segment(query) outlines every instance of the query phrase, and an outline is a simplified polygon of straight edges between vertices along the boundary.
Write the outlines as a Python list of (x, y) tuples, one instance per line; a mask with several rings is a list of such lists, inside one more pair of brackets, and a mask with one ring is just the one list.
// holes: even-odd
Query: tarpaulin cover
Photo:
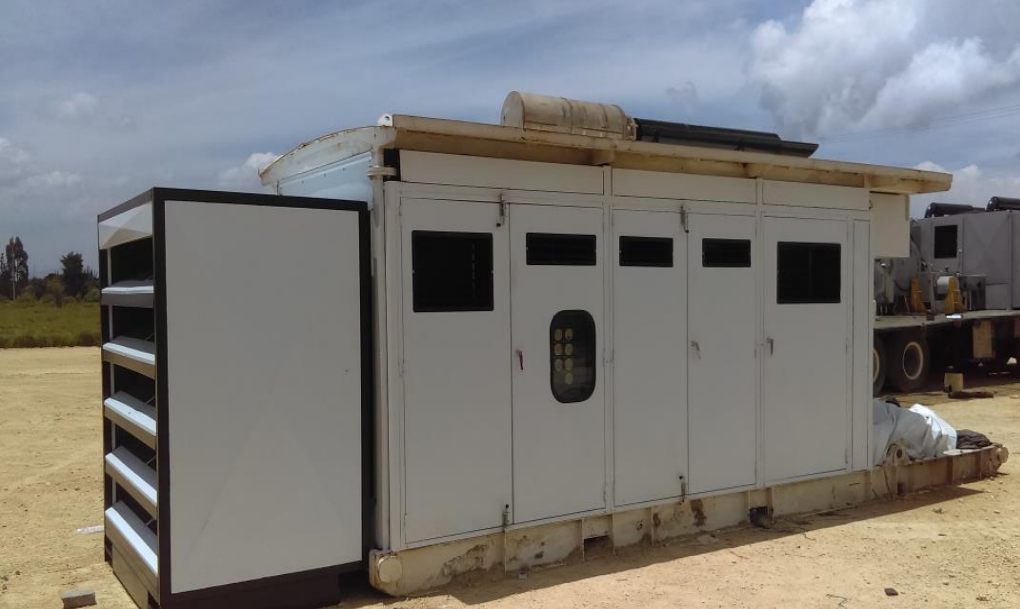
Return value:
[(922, 459), (935, 457), (956, 448), (957, 440), (957, 431), (929, 408), (916, 403), (908, 409), (876, 398), (873, 402), (873, 435), (874, 465), (880, 465), (884, 461), (889, 447), (896, 443), (901, 444), (911, 459)]

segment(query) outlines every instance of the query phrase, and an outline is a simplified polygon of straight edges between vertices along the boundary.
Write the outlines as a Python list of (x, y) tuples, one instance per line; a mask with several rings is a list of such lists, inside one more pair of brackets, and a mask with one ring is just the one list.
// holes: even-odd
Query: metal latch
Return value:
[(505, 527), (511, 525), (510, 512), (510, 508), (509, 504), (506, 504), (502, 512), (502, 526)]
[(680, 217), (682, 229), (684, 233), (689, 233), (688, 216), (687, 211), (685, 207), (680, 207)]
[(377, 165), (373, 165), (368, 168), (367, 173), (370, 179), (373, 178), (385, 178), (398, 176), (396, 168), (392, 167)]
[(684, 475), (679, 476), (681, 491), (681, 496), (680, 501), (681, 503), (685, 502), (687, 493), (687, 482)]

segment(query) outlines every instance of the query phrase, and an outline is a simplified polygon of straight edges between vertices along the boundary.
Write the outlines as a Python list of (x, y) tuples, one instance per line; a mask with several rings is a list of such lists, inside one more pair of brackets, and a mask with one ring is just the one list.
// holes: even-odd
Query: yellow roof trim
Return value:
[(617, 168), (775, 180), (867, 188), (872, 191), (899, 194), (912, 194), (947, 191), (953, 182), (951, 174), (894, 167), (709, 148), (564, 134), (477, 123), (400, 115), (393, 115), (390, 125), (346, 130), (324, 136), (298, 146), (261, 172), (262, 182), (266, 184), (353, 156), (378, 149), (396, 149), (584, 165), (610, 165)]

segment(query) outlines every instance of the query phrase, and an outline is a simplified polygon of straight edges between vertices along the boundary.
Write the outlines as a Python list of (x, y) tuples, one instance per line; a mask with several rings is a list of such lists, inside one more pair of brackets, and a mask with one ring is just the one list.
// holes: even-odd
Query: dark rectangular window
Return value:
[(751, 268), (751, 241), (744, 239), (713, 239), (702, 239), (702, 266), (712, 268)]
[(840, 303), (841, 275), (841, 244), (780, 242), (777, 246), (777, 304)]
[(594, 266), (596, 262), (596, 235), (568, 234), (526, 233), (526, 260), (528, 265), (557, 265)]
[(667, 238), (631, 236), (620, 236), (619, 241), (619, 266), (648, 267), (673, 267), (673, 238)]
[(432, 231), (412, 231), (412, 262), (413, 308), (414, 312), (483, 311), (493, 311), (493, 236), (489, 233), (443, 232)]
[(958, 249), (958, 226), (954, 224), (950, 225), (938, 226), (934, 227), (934, 258), (956, 258)]

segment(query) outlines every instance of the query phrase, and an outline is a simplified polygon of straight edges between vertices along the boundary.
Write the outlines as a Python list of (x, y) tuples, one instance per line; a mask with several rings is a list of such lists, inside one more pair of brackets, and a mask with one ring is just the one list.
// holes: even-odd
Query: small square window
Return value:
[(493, 311), (493, 238), (491, 233), (473, 233), (426, 231), (412, 231), (412, 264), (413, 310), (417, 312), (483, 311)]
[(839, 303), (841, 296), (841, 244), (821, 243), (803, 243), (781, 242), (777, 246), (777, 304)]
[(626, 267), (673, 267), (673, 238), (629, 236), (620, 236), (619, 241), (619, 265)]
[(579, 266), (596, 266), (596, 235), (569, 234), (526, 233), (526, 257), (527, 265), (556, 265)]
[(746, 239), (727, 239), (714, 238), (702, 240), (702, 266), (709, 268), (751, 268), (751, 241)]
[(950, 225), (938, 226), (934, 227), (934, 258), (956, 258), (958, 251), (958, 227), (955, 223)]

